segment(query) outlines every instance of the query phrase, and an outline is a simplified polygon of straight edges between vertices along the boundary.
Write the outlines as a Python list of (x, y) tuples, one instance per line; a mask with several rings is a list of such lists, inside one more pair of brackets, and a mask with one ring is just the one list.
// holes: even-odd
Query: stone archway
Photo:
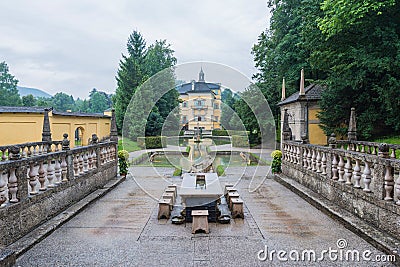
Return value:
[(75, 146), (80, 146), (85, 145), (84, 140), (85, 129), (81, 126), (79, 126), (75, 129), (74, 134)]

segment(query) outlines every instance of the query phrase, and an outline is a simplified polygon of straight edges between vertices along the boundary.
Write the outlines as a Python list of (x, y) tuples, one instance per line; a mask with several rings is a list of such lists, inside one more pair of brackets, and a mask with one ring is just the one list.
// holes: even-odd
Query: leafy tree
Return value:
[(55, 94), (53, 98), (52, 99), (52, 104), (55, 109), (59, 111), (63, 111), (72, 110), (74, 106), (75, 103), (73, 98), (72, 95), (67, 95), (66, 93), (60, 92), (56, 94)]
[(89, 102), (89, 111), (93, 113), (102, 113), (107, 109), (109, 108), (107, 97), (103, 94), (97, 91), (95, 93), (91, 94)]
[(9, 73), (9, 69), (7, 64), (5, 63), (7, 62), (1, 62), (0, 65), (0, 106), (19, 106), (21, 105), (21, 101), (19, 93), (17, 87), (18, 81), (14, 76)]
[(22, 97), (22, 105), (28, 107), (30, 107), (35, 106), (37, 101), (36, 101), (35, 97), (31, 94), (27, 95)]

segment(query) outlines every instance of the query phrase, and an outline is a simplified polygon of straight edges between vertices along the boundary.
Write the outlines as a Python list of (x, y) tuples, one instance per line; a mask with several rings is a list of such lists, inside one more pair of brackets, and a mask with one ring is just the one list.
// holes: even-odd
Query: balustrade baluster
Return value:
[(399, 205), (400, 205), (400, 173), (399, 173), (397, 178), (396, 181), (395, 185), (395, 189), (397, 196), (397, 200), (396, 204)]
[(344, 149), (344, 144), (342, 142), (340, 149)]
[(377, 148), (376, 150), (375, 146), (371, 146), (371, 153), (372, 155), (376, 155), (377, 153), (376, 152)]
[(361, 153), (365, 153), (365, 147), (362, 143), (361, 146)]
[(354, 186), (352, 187), (357, 188), (361, 188), (360, 184), (361, 176), (360, 160), (359, 159), (355, 159), (355, 166), (353, 170)]
[(73, 157), (73, 165), (74, 173), (74, 177), (78, 177), (79, 175), (79, 166), (78, 155), (73, 155), (74, 159)]
[(83, 169), (84, 173), (87, 173), (88, 171), (88, 159), (87, 152), (85, 152), (83, 158)]
[(83, 160), (82, 153), (80, 153), (78, 157), (79, 167), (79, 175), (83, 174), (84, 173), (83, 168)]
[(304, 152), (303, 150), (303, 167), (306, 168), (308, 167), (307, 162), (307, 148), (303, 148)]
[(344, 169), (345, 167), (345, 175), (344, 175), (346, 179), (346, 180), (345, 184), (350, 185), (352, 184), (351, 180), (352, 176), (352, 170), (353, 172), (351, 160), (350, 156), (347, 156), (346, 159), (346, 163)]
[(385, 195), (384, 200), (387, 201), (391, 201), (393, 200), (394, 186), (394, 181), (392, 172), (392, 168), (388, 163), (385, 167), (384, 187), (385, 191)]
[(38, 155), (42, 155), (43, 153), (42, 145), (38, 145)]
[(321, 153), (320, 151), (317, 151), (316, 164), (316, 172), (318, 173), (322, 173), (321, 167), (322, 165), (321, 158), (322, 160)]
[(312, 171), (316, 172), (314, 171), (316, 171), (316, 153), (314, 149), (312, 151)]
[(39, 164), (38, 175), (39, 173), (39, 180), (40, 186), (39, 191), (45, 191), (47, 189), (45, 185), (46, 176), (45, 174), (45, 170), (44, 165), (42, 160)]
[(48, 186), (49, 188), (53, 188), (55, 186), (53, 182), (53, 180), (55, 176), (55, 169), (53, 165), (52, 164), (52, 160), (50, 157), (47, 162), (47, 174)]
[(92, 153), (90, 149), (88, 152), (87, 158), (88, 160), (88, 170), (92, 170), (92, 162), (93, 164), (92, 159)]
[(37, 181), (38, 173), (35, 166), (34, 165), (33, 161), (31, 164), (30, 162), (30, 167), (28, 175), (29, 177), (29, 184), (31, 188), (31, 190), (30, 194), (33, 195), (37, 194), (38, 192), (36, 190)]
[(345, 182), (344, 175), (344, 164), (345, 166), (344, 160), (342, 155), (339, 155), (339, 159), (338, 168), (339, 177), (338, 181), (341, 182)]
[(61, 184), (62, 171), (60, 163), (60, 161), (59, 157), (56, 157), (55, 160), (54, 171), (55, 169), (55, 180), (56, 180), (55, 184)]
[(68, 176), (67, 174), (68, 170), (68, 166), (66, 160), (66, 156), (62, 156), (61, 166), (62, 174), (62, 182), (67, 182), (68, 180)]
[(321, 158), (322, 164), (322, 175), (327, 175), (326, 169), (327, 167), (327, 161), (326, 154), (325, 152), (321, 152), (322, 154), (322, 160)]
[(300, 147), (296, 147), (296, 164), (302, 165), (301, 164), (300, 159), (301, 158), (300, 155), (301, 152)]
[(290, 144), (289, 149), (289, 162), (292, 163), (293, 163), (292, 147)]
[(1, 207), (4, 206), (7, 200), (7, 191), (6, 193), (7, 188), (8, 172), (5, 170), (3, 170), (0, 175), (0, 205)]
[(366, 161), (364, 162), (365, 166), (363, 172), (362, 179), (363, 177), (364, 186), (365, 184), (363, 191), (367, 192), (371, 192), (370, 188), (371, 178), (372, 180), (371, 171), (369, 165), (370, 164)]
[(334, 180), (338, 180), (338, 162), (335, 154), (332, 154), (332, 179)]
[(312, 169), (312, 159), (311, 148), (308, 149), (307, 159), (308, 167), (307, 169), (310, 170)]
[(92, 169), (96, 169), (97, 167), (97, 156), (96, 151), (97, 150), (93, 149), (92, 154)]
[(357, 144), (355, 144), (356, 149), (355, 150), (356, 152), (360, 152), (359, 145)]
[(19, 201), (17, 197), (18, 187), (17, 181), (18, 182), (15, 171), (17, 170), (15, 168), (11, 168), (10, 170), (10, 174), (8, 182), (8, 187), (11, 198), (10, 198), (9, 202), (14, 203), (20, 202)]
[(393, 148), (392, 147), (391, 152), (390, 158), (394, 158), (395, 160), (396, 156), (396, 149)]

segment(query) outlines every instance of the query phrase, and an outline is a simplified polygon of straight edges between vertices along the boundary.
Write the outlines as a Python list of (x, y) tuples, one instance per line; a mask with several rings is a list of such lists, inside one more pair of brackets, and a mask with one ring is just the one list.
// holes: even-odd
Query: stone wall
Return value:
[(382, 152), (376, 150), (364, 149), (363, 145), (357, 144), (344, 146), (340, 149), (311, 145), (300, 144), (293, 142), (284, 142), (283, 148), (282, 173), (324, 197), (333, 203), (348, 211), (395, 238), (400, 238), (400, 162), (392, 151), (393, 157), (389, 157), (389, 150), (384, 148)]
[(111, 179), (117, 176), (117, 148), (115, 142), (108, 142), (62, 151), (47, 151), (41, 155), (27, 155), (22, 158), (0, 162), (0, 196), (1, 202), (0, 215), (0, 246), (6, 246), (20, 238), (47, 220), (53, 217), (94, 191), (102, 187)]

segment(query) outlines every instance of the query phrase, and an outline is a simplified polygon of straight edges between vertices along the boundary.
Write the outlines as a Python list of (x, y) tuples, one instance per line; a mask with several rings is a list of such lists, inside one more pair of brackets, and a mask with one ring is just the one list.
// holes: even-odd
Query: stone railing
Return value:
[(328, 147), (305, 144), (289, 141), (284, 141), (283, 145), (282, 172), (286, 175), (350, 212), (394, 236), (400, 237), (400, 160), (393, 156), (398, 146), (365, 142), (355, 142), (342, 144), (338, 141), (339, 148), (335, 148), (335, 144)]
[[(342, 149), (364, 153), (374, 155), (378, 155), (380, 143), (375, 142), (359, 141), (338, 140), (337, 142), (337, 146)], [(387, 144), (387, 145), (389, 149), (389, 157), (392, 158), (399, 159), (400, 157), (400, 152), (398, 156), (397, 154), (396, 156), (396, 152), (400, 151), (400, 145), (392, 144)]]
[(3, 161), (10, 160), (13, 154), (20, 155), (17, 157), (21, 157), (25, 158), (45, 154), (51, 152), (55, 152), (61, 150), (62, 145), (62, 141), (53, 141), (49, 142), (33, 142), (4, 146), (0, 146), (0, 160)]
[[(35, 227), (102, 186), (117, 175), (117, 142), (98, 143), (83, 147), (79, 147), (71, 149), (67, 146), (61, 150), (61, 143), (57, 142), (50, 143), (40, 142), (14, 146), (5, 152), (13, 155), (9, 159), (0, 162), (0, 218), (0, 246), (9, 244), (25, 234)], [(40, 150), (40, 146), (42, 153), (35, 153)], [(32, 153), (24, 153), (29, 150)]]

